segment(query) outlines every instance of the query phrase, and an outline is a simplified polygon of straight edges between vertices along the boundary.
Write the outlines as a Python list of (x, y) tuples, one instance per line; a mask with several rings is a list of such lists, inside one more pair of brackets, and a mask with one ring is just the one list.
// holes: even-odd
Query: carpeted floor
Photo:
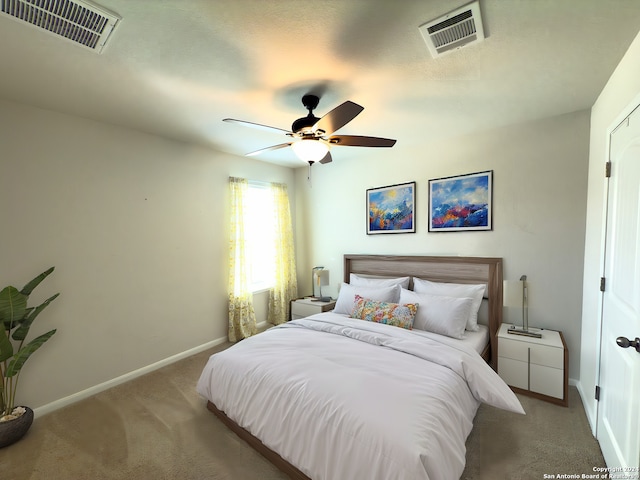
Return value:
[[(65, 408), (36, 419), (29, 433), (18, 443), (0, 450), (0, 479), (5, 480), (165, 480), (274, 480), (287, 478), (267, 461), (235, 436), (205, 407), (205, 403), (195, 392), (195, 383), (209, 355), (223, 346), (194, 356)], [(591, 434), (579, 396), (575, 388), (571, 388), (569, 409), (525, 397), (519, 396), (528, 415), (522, 417), (482, 405), (476, 417), (475, 426), (467, 442), (467, 464), (462, 479), (542, 479), (545, 475), (593, 473), (593, 467), (605, 465), (597, 443)]]
[[(485, 405), (481, 406), (474, 421), (474, 427), (467, 441), (467, 464), (461, 480), (489, 480), (498, 479), (521, 480), (534, 480), (546, 478), (564, 478), (559, 475), (566, 474), (566, 478), (584, 478), (581, 474), (594, 475), (593, 467), (602, 467), (606, 465), (597, 441), (593, 436), (578, 391), (574, 386), (569, 388), (569, 408), (555, 405), (522, 395), (517, 395), (527, 415), (515, 415)], [(574, 477), (568, 475), (579, 475)]]

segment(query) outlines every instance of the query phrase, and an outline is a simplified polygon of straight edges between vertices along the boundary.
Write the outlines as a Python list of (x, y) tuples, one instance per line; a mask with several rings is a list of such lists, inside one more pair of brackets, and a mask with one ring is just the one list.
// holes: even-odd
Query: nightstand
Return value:
[(529, 329), (538, 333), (542, 334), (542, 338), (531, 337), (513, 334), (509, 334), (508, 330), (513, 326), (509, 324), (502, 324), (498, 333), (498, 375), (517, 393), (521, 393), (564, 406), (568, 406), (568, 350), (561, 332), (543, 329)]
[(310, 298), (301, 298), (303, 299), (298, 299), (291, 302), (291, 321), (309, 316), (313, 314), (329, 311), (335, 308), (336, 301), (332, 300), (327, 302), (313, 300)]

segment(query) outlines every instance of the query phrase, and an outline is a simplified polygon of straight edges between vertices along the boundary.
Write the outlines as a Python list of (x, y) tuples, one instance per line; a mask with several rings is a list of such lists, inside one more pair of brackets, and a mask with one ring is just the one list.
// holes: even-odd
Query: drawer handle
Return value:
[(627, 348), (631, 347), (635, 349), (639, 354), (640, 352), (640, 338), (636, 337), (635, 340), (629, 340), (628, 338), (624, 337), (618, 337), (616, 340), (617, 345), (621, 347), (622, 348)]

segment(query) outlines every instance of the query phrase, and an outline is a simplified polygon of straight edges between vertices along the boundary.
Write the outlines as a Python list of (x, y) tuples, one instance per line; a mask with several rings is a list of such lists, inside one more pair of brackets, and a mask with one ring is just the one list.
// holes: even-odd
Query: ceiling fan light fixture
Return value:
[(295, 142), (291, 145), (296, 155), (302, 160), (306, 162), (316, 162), (322, 160), (326, 155), (330, 148), (322, 141), (315, 139), (302, 139), (302, 140)]
[(228, 118), (222, 120), (226, 122), (237, 123), (286, 135), (290, 141), (245, 154), (251, 156), (276, 150), (291, 146), (298, 158), (310, 165), (316, 162), (323, 164), (332, 163), (332, 157), (330, 150), (330, 146), (373, 147), (392, 147), (397, 141), (393, 139), (365, 136), (349, 135), (333, 135), (335, 131), (343, 127), (361, 113), (364, 107), (350, 101), (346, 101), (320, 118), (315, 117), (311, 111), (317, 106), (319, 99), (316, 95), (303, 95), (303, 104), (309, 111), (308, 116), (297, 119), (293, 124), (291, 131), (236, 119)]

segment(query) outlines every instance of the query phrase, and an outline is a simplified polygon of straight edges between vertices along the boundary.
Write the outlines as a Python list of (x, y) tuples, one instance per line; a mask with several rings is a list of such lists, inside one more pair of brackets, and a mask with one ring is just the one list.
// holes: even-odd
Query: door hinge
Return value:
[(601, 277), (600, 282), (600, 291), (603, 292), (605, 291), (606, 280), (605, 277)]
[(600, 387), (596, 385), (595, 388), (595, 397), (596, 401), (599, 401), (600, 399)]
[(612, 166), (611, 161), (607, 161), (609, 162), (606, 162), (605, 170), (605, 174), (606, 178), (612, 177), (611, 176), (611, 170)]

